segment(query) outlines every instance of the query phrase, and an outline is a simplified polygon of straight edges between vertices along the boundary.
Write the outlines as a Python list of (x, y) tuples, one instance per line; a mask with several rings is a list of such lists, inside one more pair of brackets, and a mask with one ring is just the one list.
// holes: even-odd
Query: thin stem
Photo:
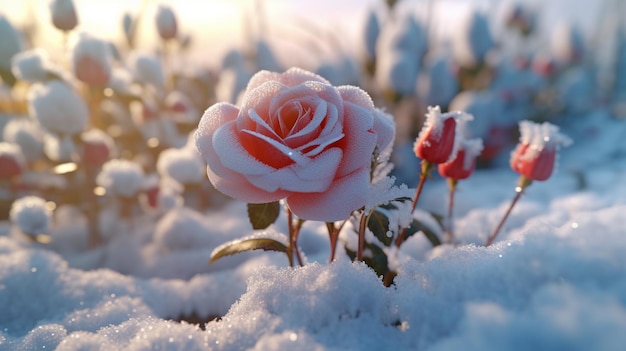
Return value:
[(294, 234), (293, 221), (293, 215), (288, 206), (287, 208), (288, 232), (288, 236), (287, 250), (286, 254), (289, 262), (289, 266), (293, 268), (293, 238)]
[(358, 238), (357, 260), (362, 261), (364, 247), (365, 239), (365, 229), (367, 222), (368, 217), (369, 219), (369, 213), (367, 216), (364, 212), (361, 216), (359, 227)]
[(511, 203), (505, 214), (491, 235), (490, 235), (485, 244), (486, 248), (492, 244), (512, 210), (515, 205), (521, 197), (525, 188), (531, 184), (532, 180), (528, 179), (523, 176), (522, 175), (519, 182), (520, 184), (515, 190), (516, 194)]
[[(422, 192), (423, 187), (427, 177), (434, 166), (435, 165), (425, 160), (423, 160), (421, 164), (421, 169), (420, 177), (418, 185), (416, 189), (416, 193), (412, 201), (411, 214), (413, 213), (416, 207), (419, 198)], [(404, 227), (396, 239), (395, 243), (397, 247), (401, 246), (405, 239), (407, 228), (408, 227)]]
[(454, 196), (455, 195), (457, 180), (450, 178), (448, 180), (449, 188), (448, 211), (446, 230), (446, 234), (444, 242), (449, 244), (452, 243), (454, 237), (453, 224), (453, 218)]
[(348, 220), (346, 219), (338, 226), (340, 227), (335, 227), (334, 222), (326, 222), (327, 229), (329, 234), (330, 244), (331, 254), (330, 252), (329, 264), (335, 260), (336, 252), (336, 247), (338, 242), (338, 238), (341, 231), (344, 226)]
[(297, 243), (301, 227), (304, 222), (304, 220), (300, 219), (299, 218), (295, 224), (294, 232), (292, 238), (293, 241), (292, 246), (297, 260), (299, 265), (302, 266), (304, 265), (303, 262)]

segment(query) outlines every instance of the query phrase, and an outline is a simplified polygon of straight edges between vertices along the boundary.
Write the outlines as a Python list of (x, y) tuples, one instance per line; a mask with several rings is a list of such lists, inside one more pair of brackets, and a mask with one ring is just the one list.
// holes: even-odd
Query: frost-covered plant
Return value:
[(50, 2), (50, 9), (51, 19), (54, 26), (58, 29), (65, 32), (70, 31), (76, 27), (78, 23), (78, 18), (75, 9), (74, 5), (73, 0), (54, 0)]
[(37, 123), (28, 118), (14, 118), (5, 125), (2, 135), (4, 140), (18, 145), (23, 153), (24, 157), (27, 162), (32, 162), (40, 159), (43, 155), (43, 132)]
[(73, 47), (71, 57), (72, 67), (72, 71), (75, 77), (79, 80), (90, 86), (99, 87), (104, 87), (109, 83), (112, 73), (110, 45), (103, 40), (92, 36), (85, 33), (81, 33)]
[(106, 193), (112, 195), (117, 201), (119, 208), (119, 214), (121, 218), (130, 219), (132, 215), (133, 208), (136, 203), (137, 196), (143, 190), (145, 178), (144, 172), (141, 166), (137, 163), (129, 160), (121, 159), (113, 159), (108, 161), (103, 165), (101, 170), (96, 179), (96, 184), (106, 189)]
[(48, 235), (49, 227), (51, 221), (52, 211), (45, 200), (37, 196), (27, 196), (16, 200), (12, 205), (10, 212), (10, 220), (20, 231), (26, 235), (32, 240), (47, 244), (50, 240)]
[(519, 123), (520, 133), (520, 139), (519, 143), (511, 155), (510, 164), (511, 168), (516, 172), (520, 174), (519, 185), (515, 188), (516, 194), (512, 202), (504, 216), (488, 239), (485, 245), (488, 246), (492, 244), (501, 228), (517, 202), (521, 197), (525, 189), (535, 181), (546, 181), (552, 174), (556, 164), (559, 148), (562, 146), (568, 146), (573, 142), (570, 138), (559, 132), (559, 128), (556, 126), (547, 122), (541, 124), (528, 121), (522, 121)]
[(26, 168), (26, 163), (22, 151), (18, 145), (6, 142), (0, 142), (0, 180), (7, 181), (11, 181), (22, 173)]
[[(447, 162), (455, 157), (460, 144), (459, 129), (460, 122), (464, 122), (472, 120), (472, 116), (460, 111), (445, 113), (442, 114), (439, 106), (434, 107), (428, 107), (428, 111), (424, 125), (414, 144), (414, 151), (416, 156), (421, 159), (421, 169), (419, 181), (412, 203), (411, 212), (414, 211), (422, 191), (425, 182), (436, 165)], [(406, 229), (400, 233), (396, 239), (396, 244), (399, 248), (406, 238)]]
[(213, 254), (214, 258), (241, 251), (260, 248), (286, 252), (291, 265), (294, 253), (298, 259), (297, 238), (300, 228), (305, 219), (327, 222), (331, 244), (335, 244), (341, 225), (337, 229), (335, 222), (343, 223), (356, 211), (367, 217), (362, 211), (368, 201), (367, 196), (380, 151), (387, 150), (394, 137), (394, 124), (390, 116), (375, 107), (369, 95), (359, 88), (352, 86), (335, 87), (322, 77), (300, 69), (293, 68), (281, 74), (267, 71), (258, 72), (249, 82), (240, 107), (225, 103), (215, 104), (206, 111), (200, 122), (196, 135), (196, 146), (208, 164), (207, 172), (212, 185), (225, 194), (249, 203), (249, 214), (255, 229), (266, 228), (277, 219), (280, 207), (279, 200), (283, 200), (287, 210), (289, 237), (286, 243), (269, 238), (255, 238), (225, 247)]
[(178, 33), (178, 28), (176, 15), (171, 7), (166, 5), (160, 4), (157, 9), (155, 20), (156, 28), (158, 33), (162, 40), (170, 40), (175, 39)]
[(441, 176), (447, 179), (449, 187), (448, 216), (447, 221), (445, 242), (451, 243), (454, 237), (453, 226), (453, 216), (454, 196), (458, 181), (469, 177), (473, 172), (475, 168), (476, 159), (481, 153), (483, 149), (482, 139), (478, 138), (474, 139), (465, 139), (460, 133), (457, 153), (453, 158), (446, 162), (438, 165), (438, 171)]
[(54, 79), (62, 79), (62, 73), (60, 68), (50, 60), (46, 51), (42, 49), (38, 48), (21, 52), (13, 57), (12, 62), (12, 71), (16, 78), (22, 80), (30, 82), (43, 82)]
[(86, 105), (84, 101), (67, 83), (55, 80), (44, 84), (38, 83), (32, 86), (29, 91), (27, 98), (29, 115), (35, 118), (47, 131), (60, 135), (73, 135), (81, 132), (87, 127), (89, 113)]

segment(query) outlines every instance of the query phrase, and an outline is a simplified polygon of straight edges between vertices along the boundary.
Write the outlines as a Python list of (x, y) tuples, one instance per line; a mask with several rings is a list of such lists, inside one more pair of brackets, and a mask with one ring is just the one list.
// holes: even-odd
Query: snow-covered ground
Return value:
[[(302, 268), (287, 268), (283, 254), (254, 252), (228, 257), (207, 266), (211, 251), (219, 244), (251, 233), (243, 203), (235, 202), (203, 215), (188, 209), (175, 209), (158, 220), (144, 218), (131, 223), (111, 223), (118, 226), (132, 225), (133, 230), (110, 229), (115, 236), (106, 247), (91, 252), (80, 249), (81, 221), (67, 221), (72, 209), (57, 209), (51, 234), (59, 252), (22, 239), (4, 222), (0, 239), (0, 350), (112, 350), (244, 350), (348, 350), (412, 349), (431, 350), (621, 350), (626, 341), (626, 241), (624, 237), (624, 214), (626, 210), (626, 143), (626, 124), (599, 110), (564, 132), (575, 138), (575, 145), (562, 152), (558, 172), (546, 182), (535, 182), (515, 208), (496, 243), (486, 249), (482, 244), (509, 204), (517, 174), (505, 167), (480, 171), (459, 184), (455, 222), (459, 245), (430, 249), (426, 240), (416, 235), (403, 249), (417, 258), (403, 263), (394, 287), (385, 288), (374, 272), (362, 263), (352, 263), (342, 254), (335, 263), (327, 264), (328, 251), (324, 228), (305, 225), (299, 242), (310, 263)], [(446, 184), (441, 179), (430, 182), (421, 201), (422, 208), (442, 213), (446, 205)], [(218, 316), (222, 318), (206, 323), (206, 331), (189, 322), (207, 321)], [(286, 231), (279, 225), (268, 230)]]

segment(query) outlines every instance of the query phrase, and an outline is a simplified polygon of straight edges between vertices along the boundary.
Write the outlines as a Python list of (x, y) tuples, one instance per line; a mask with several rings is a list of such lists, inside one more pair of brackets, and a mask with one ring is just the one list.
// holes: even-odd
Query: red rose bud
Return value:
[(10, 143), (4, 142), (0, 142), (0, 179), (10, 179), (14, 177), (19, 176), (25, 169), (25, 163), (23, 155), (21, 149), (17, 145)]
[(158, 207), (159, 203), (159, 197), (160, 189), (159, 184), (156, 184), (145, 191), (148, 206), (151, 208), (155, 209)]
[(64, 31), (69, 31), (73, 29), (78, 25), (78, 21), (74, 5), (72, 0), (53, 0), (50, 4), (50, 8), (52, 20), (53, 25), (58, 29)]
[(433, 107), (429, 107), (426, 115), (427, 119), (414, 145), (414, 151), (417, 157), (434, 164), (443, 163), (449, 160), (455, 154), (455, 141), (457, 130), (457, 120), (469, 120), (472, 118), (470, 115), (460, 112), (441, 114), (439, 106)]
[(111, 65), (110, 61), (111, 55), (111, 48), (110, 44), (102, 40), (95, 38), (83, 33), (73, 48), (72, 57), (72, 69), (74, 74), (77, 79), (87, 84), (95, 86), (106, 86), (109, 82), (111, 78)]
[(441, 176), (455, 180), (459, 180), (468, 178), (474, 170), (476, 158), (481, 152), (483, 148), (482, 139), (474, 139), (472, 140), (461, 140), (456, 156), (451, 160), (445, 163), (439, 164), (438, 169)]
[(520, 143), (512, 153), (510, 163), (512, 169), (526, 178), (530, 180), (544, 181), (550, 177), (553, 171), (556, 161), (557, 152), (560, 145), (567, 146), (571, 143), (571, 139), (560, 133), (558, 127), (546, 122), (539, 124), (523, 120), (520, 124)]
[(92, 166), (100, 166), (110, 159), (114, 150), (114, 142), (110, 136), (98, 129), (92, 129), (82, 134), (83, 146), (83, 157), (82, 161), (86, 164)]

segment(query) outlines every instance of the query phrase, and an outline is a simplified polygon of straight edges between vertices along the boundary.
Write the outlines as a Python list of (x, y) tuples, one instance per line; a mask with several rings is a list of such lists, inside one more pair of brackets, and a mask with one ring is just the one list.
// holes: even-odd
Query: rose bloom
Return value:
[(456, 152), (455, 148), (456, 144), (455, 142), (457, 131), (457, 120), (471, 120), (472, 116), (459, 111), (455, 112), (442, 114), (438, 105), (435, 107), (428, 107), (427, 118), (421, 131), (414, 145), (414, 151), (417, 157), (433, 164), (437, 164), (447, 162)]
[(228, 103), (219, 103), (212, 106), (204, 113), (195, 136), (198, 149), (208, 164), (207, 171), (209, 179), (218, 190), (229, 196), (251, 203), (267, 203), (285, 198), (290, 209), (300, 218), (330, 222), (348, 218), (351, 212), (365, 205), (369, 186), (372, 157), (376, 148), (383, 150), (393, 141), (394, 124), (390, 116), (375, 108), (369, 95), (359, 88), (351, 86), (334, 87), (321, 76), (293, 67), (282, 74), (262, 71), (253, 76), (248, 85), (240, 108)]
[(559, 133), (559, 128), (547, 122), (539, 124), (528, 121), (520, 121), (520, 142), (511, 155), (510, 165), (513, 170), (530, 180), (544, 181), (550, 177), (553, 171), (556, 161), (557, 152), (560, 145), (566, 146), (571, 144), (571, 139)]
[(73, 0), (53, 0), (50, 4), (50, 8), (52, 21), (53, 25), (58, 29), (64, 31), (69, 31), (73, 29), (77, 26), (78, 22)]
[(455, 180), (460, 180), (468, 178), (475, 169), (476, 158), (481, 152), (483, 148), (483, 144), (481, 139), (464, 140), (464, 139), (460, 141), (457, 152), (454, 158), (445, 163), (439, 164), (438, 169), (439, 174), (444, 177)]

